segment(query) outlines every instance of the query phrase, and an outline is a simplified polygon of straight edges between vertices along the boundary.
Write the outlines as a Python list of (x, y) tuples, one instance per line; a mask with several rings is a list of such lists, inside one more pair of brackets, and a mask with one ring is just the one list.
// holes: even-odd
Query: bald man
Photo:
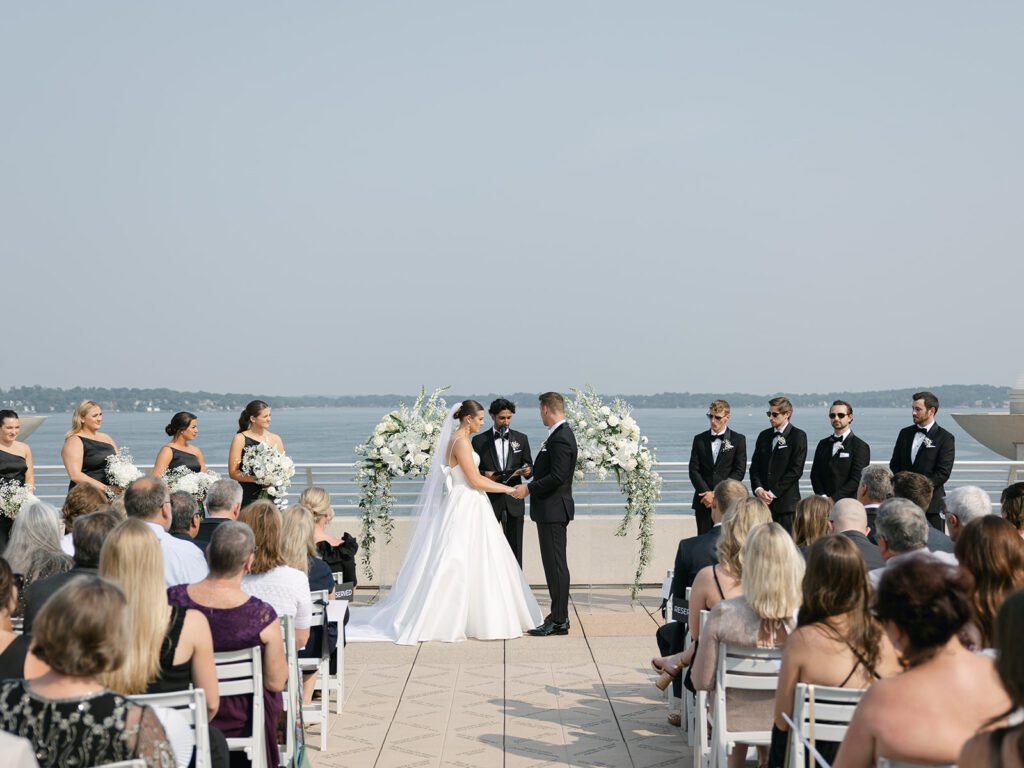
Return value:
[(868, 570), (884, 567), (884, 561), (877, 546), (870, 541), (867, 536), (869, 529), (866, 509), (863, 504), (855, 499), (847, 498), (836, 502), (833, 506), (829, 516), (829, 529), (834, 534), (845, 536), (853, 541), (860, 551)]

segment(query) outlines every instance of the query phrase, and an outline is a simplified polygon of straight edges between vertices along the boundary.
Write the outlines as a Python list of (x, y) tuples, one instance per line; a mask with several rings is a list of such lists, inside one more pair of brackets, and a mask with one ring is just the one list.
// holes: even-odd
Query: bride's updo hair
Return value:
[(467, 399), (462, 402), (460, 406), (453, 415), (454, 420), (460, 420), (466, 417), (475, 415), (483, 411), (483, 406), (478, 402), (471, 399)]

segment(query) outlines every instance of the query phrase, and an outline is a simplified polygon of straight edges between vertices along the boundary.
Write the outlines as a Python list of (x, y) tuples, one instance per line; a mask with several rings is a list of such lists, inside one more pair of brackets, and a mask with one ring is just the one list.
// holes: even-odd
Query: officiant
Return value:
[[(472, 441), (473, 448), (480, 457), (480, 473), (492, 479), (509, 486), (519, 485), (532, 475), (532, 459), (528, 439), (524, 433), (512, 430), (510, 426), (516, 407), (514, 403), (504, 398), (498, 398), (490, 404), (489, 411), (493, 424), (491, 428), (476, 435)], [(488, 494), (492, 507), (518, 563), (522, 567), (522, 548), (525, 501), (505, 494)]]

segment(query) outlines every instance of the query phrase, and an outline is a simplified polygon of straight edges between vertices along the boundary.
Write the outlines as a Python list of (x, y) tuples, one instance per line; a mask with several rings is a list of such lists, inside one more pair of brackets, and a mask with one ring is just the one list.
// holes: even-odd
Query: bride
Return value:
[(513, 489), (483, 477), (478, 471), (479, 457), (472, 449), (469, 437), (480, 429), (485, 418), (482, 404), (468, 399), (452, 409), (434, 447), (432, 465), (413, 512), (419, 519), (405, 558), (391, 592), (376, 605), (352, 609), (345, 637), (350, 641), (385, 640), (407, 645), (430, 640), (452, 642), (472, 638), (487, 640), (515, 638), (541, 623), (543, 616), (494, 514), (486, 493), (511, 493)]

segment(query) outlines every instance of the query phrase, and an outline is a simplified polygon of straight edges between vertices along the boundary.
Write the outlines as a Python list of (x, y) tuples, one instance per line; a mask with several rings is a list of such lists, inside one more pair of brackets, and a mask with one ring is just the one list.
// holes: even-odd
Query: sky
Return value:
[(553, 2), (3, 3), (0, 27), (0, 243), (8, 343), (0, 385), (121, 386), (286, 394), (407, 393), (446, 384), (459, 391), (539, 391), (591, 385), (603, 392), (720, 391), (775, 392), (850, 391), (960, 383), (1012, 384), (1024, 366), (1011, 350), (1019, 339), (1024, 183), (1023, 4), (920, 1), (837, 3)]

